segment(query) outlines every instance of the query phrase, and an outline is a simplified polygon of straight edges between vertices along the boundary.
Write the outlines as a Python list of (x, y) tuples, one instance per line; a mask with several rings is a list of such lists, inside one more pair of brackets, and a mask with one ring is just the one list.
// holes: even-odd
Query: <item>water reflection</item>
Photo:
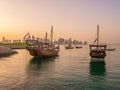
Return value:
[(56, 57), (47, 58), (43, 59), (41, 58), (35, 57), (31, 59), (29, 64), (27, 65), (26, 70), (26, 74), (25, 85), (25, 89), (27, 90), (31, 89), (29, 90), (40, 90), (38, 89), (44, 90), (48, 87), (50, 86), (47, 84), (49, 82), (46, 80), (50, 80), (47, 78), (53, 77), (55, 67), (55, 63)]
[(106, 60), (103, 58), (91, 58), (90, 61), (93, 62), (104, 62)]
[[(48, 68), (49, 68), (50, 65), (51, 67), (52, 68), (54, 66), (55, 65), (53, 65), (56, 58), (57, 57), (52, 57), (46, 58), (42, 59), (44, 58), (34, 57), (30, 60), (30, 62), (27, 66), (27, 71), (31, 71), (32, 70), (36, 71), (41, 69), (42, 70)], [(51, 65), (52, 65), (52, 66), (51, 66)]]
[(30, 60), (29, 69), (32, 68), (36, 69), (40, 69), (41, 65), (42, 65), (43, 61), (41, 58), (35, 57)]
[(106, 71), (105, 62), (90, 62), (90, 75), (102, 76), (106, 75)]

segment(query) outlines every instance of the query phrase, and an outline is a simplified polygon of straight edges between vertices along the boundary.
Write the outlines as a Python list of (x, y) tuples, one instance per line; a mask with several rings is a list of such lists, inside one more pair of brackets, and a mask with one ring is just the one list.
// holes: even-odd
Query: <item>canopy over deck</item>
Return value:
[(91, 47), (106, 47), (108, 45), (98, 45), (92, 44), (94, 45), (88, 45)]

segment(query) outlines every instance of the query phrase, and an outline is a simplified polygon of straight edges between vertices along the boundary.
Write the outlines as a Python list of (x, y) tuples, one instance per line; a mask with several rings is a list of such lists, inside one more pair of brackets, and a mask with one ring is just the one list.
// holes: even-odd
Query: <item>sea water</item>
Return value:
[(91, 62), (91, 59), (89, 55), (89, 46), (86, 45), (82, 47), (84, 48), (76, 49), (68, 49), (66, 50), (62, 45), (58, 56), (44, 59), (40, 58), (34, 58), (28, 54), (30, 53), (24, 49), (19, 50), (15, 50), (19, 53), (8, 57), (1, 57), (0, 60), (0, 90), (120, 90), (120, 46), (116, 46), (115, 45), (116, 49), (115, 51), (107, 52), (107, 55), (103, 62), (95, 63), (97, 62)]

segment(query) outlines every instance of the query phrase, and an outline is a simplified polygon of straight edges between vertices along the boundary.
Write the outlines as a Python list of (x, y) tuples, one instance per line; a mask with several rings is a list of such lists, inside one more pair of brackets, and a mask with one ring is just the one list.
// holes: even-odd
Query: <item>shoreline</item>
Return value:
[(11, 49), (11, 48), (4, 46), (0, 46), (0, 57), (10, 56), (11, 55), (19, 53), (18, 52)]
[(26, 49), (26, 46), (6, 46), (9, 47), (11, 49)]

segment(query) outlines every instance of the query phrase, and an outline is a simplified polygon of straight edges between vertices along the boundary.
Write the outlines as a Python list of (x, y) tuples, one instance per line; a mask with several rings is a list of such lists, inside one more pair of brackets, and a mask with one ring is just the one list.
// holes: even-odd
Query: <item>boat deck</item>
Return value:
[(106, 55), (106, 51), (105, 53), (106, 49), (106, 45), (89, 45), (90, 47), (90, 56), (93, 58), (104, 58)]

